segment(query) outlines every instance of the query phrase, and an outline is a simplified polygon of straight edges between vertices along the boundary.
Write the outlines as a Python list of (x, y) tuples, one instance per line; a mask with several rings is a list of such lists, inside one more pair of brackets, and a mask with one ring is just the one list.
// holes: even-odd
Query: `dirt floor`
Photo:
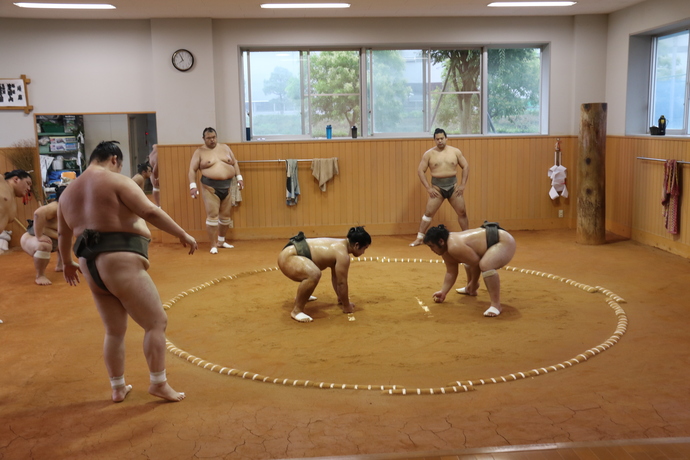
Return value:
[[(427, 247), (408, 248), (413, 236), (375, 237), (365, 259), (351, 263), (350, 294), (358, 309), (350, 316), (340, 312), (327, 271), (306, 310), (316, 321), (303, 325), (289, 318), (297, 285), (274, 269), (283, 240), (242, 241), (214, 256), (205, 244), (198, 254), (189, 257), (181, 246), (153, 244), (150, 250), (151, 274), (169, 311), (167, 373), (172, 386), (188, 395), (182, 403), (165, 403), (147, 394), (148, 373), (141, 347), (143, 332), (131, 321), (127, 342), (127, 381), (135, 387), (124, 403), (112, 404), (102, 355), (103, 329), (86, 284), (71, 288), (48, 266), (54, 286), (34, 286), (31, 258), (17, 250), (1, 256), (0, 333), (0, 459), (42, 458), (268, 459), (436, 451), (495, 446), (690, 436), (690, 338), (686, 330), (690, 319), (690, 260), (611, 236), (605, 246), (576, 245), (574, 230), (513, 232), (519, 248), (510, 266), (518, 270), (500, 270), (504, 311), (497, 319), (481, 316), (489, 304), (484, 286), (476, 298), (450, 293), (445, 304), (433, 304), (430, 296), (440, 288), (446, 268)], [(474, 384), (466, 393), (457, 382)], [(462, 272), (456, 287), (464, 284)]]

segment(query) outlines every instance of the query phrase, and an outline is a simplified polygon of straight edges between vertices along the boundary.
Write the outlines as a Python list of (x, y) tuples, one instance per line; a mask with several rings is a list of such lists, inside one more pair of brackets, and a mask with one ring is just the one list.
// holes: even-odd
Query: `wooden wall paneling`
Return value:
[[(499, 198), (500, 212), (501, 220), (509, 222), (514, 222), (517, 218), (517, 204), (525, 195), (524, 185), (527, 181), (525, 177), (520, 175), (520, 170), (526, 166), (520, 166), (516, 160), (519, 154), (527, 150), (526, 146), (529, 145), (529, 140), (520, 140), (520, 142), (514, 142), (510, 139), (505, 139), (500, 152), (503, 157), (501, 163), (501, 169), (504, 169), (503, 184), (503, 190), (502, 194)], [(524, 152), (521, 156), (525, 156)]]
[[(334, 209), (338, 207), (337, 190), (341, 188), (341, 184), (339, 183), (340, 175), (335, 175), (327, 184), (327, 190), (318, 192), (319, 199), (317, 208), (315, 210), (315, 225), (328, 227), (332, 224), (332, 216)], [(329, 158), (338, 157), (339, 169), (345, 174), (343, 167), (348, 168), (348, 160), (339, 154), (339, 149), (343, 144), (347, 144), (347, 141), (331, 143), (326, 153), (328, 154), (320, 158)], [(331, 236), (332, 231), (330, 227), (327, 231), (327, 236)]]
[(482, 192), (482, 185), (484, 182), (483, 172), (484, 168), (482, 163), (486, 160), (480, 152), (477, 152), (476, 142), (468, 140), (458, 147), (462, 152), (469, 165), (469, 175), (464, 194), (465, 204), (470, 226), (474, 226), (475, 221), (482, 211), (480, 208), (481, 204), (479, 197)]
[(348, 226), (352, 224), (348, 222), (347, 215), (347, 206), (349, 193), (352, 189), (347, 186), (349, 177), (358, 174), (359, 170), (353, 158), (357, 142), (347, 142), (335, 144), (336, 149), (334, 153), (334, 157), (338, 158), (339, 170), (342, 162), (344, 163), (341, 167), (345, 168), (342, 173), (335, 176), (332, 182), (333, 187), (327, 197), (329, 201), (328, 211), (329, 225)]
[(384, 193), (384, 181), (383, 172), (386, 166), (385, 153), (387, 142), (377, 142), (375, 145), (375, 150), (373, 158), (374, 162), (374, 167), (372, 173), (372, 179), (375, 185), (375, 191), (372, 197), (372, 201), (375, 205), (373, 215), (373, 223), (380, 224), (384, 221), (383, 215), (385, 211), (382, 198)]
[(485, 198), (487, 202), (486, 206), (487, 210), (486, 214), (480, 217), (479, 221), (474, 225), (480, 225), (485, 220), (500, 220), (500, 215), (497, 214), (497, 207), (499, 198), (498, 194), (500, 189), (500, 176), (504, 169), (501, 160), (501, 156), (500, 152), (501, 146), (506, 140), (498, 138), (496, 142), (488, 143), (484, 142), (485, 154), (489, 160), (489, 164), (491, 169), (488, 175), (488, 186)]
[(377, 217), (377, 223), (382, 224), (390, 223), (389, 212), (390, 214), (390, 171), (392, 167), (392, 163), (390, 157), (390, 142), (380, 142), (378, 146), (378, 167), (377, 165), (378, 190), (377, 199), (379, 211)]
[(529, 144), (529, 140), (520, 144), (512, 143), (508, 143), (509, 169), (506, 174), (507, 178), (506, 182), (508, 194), (510, 198), (509, 207), (507, 211), (507, 217), (511, 220), (517, 220), (519, 217), (518, 211), (521, 203), (524, 203), (528, 197), (526, 188), (527, 182), (524, 177), (519, 177), (519, 157), (527, 157), (528, 149), (524, 147)]
[(343, 173), (341, 177), (341, 191), (344, 209), (342, 215), (343, 222), (349, 227), (356, 226), (360, 226), (364, 224), (361, 212), (364, 202), (368, 198), (362, 193), (365, 187), (363, 177), (365, 166), (362, 161), (363, 157), (362, 152), (362, 148), (368, 144), (364, 142), (358, 142), (355, 147), (348, 152), (348, 164), (346, 165), (352, 172), (348, 174)]
[(631, 236), (633, 196), (632, 189), (634, 175), (633, 171), (636, 155), (628, 142), (621, 138), (612, 137), (607, 140), (607, 168), (606, 172), (607, 190), (607, 197), (606, 204), (608, 225), (614, 233), (629, 237)]
[(506, 211), (509, 198), (506, 179), (507, 179), (509, 167), (508, 161), (507, 142), (507, 138), (501, 138), (498, 142), (497, 146), (492, 153), (495, 163), (497, 167), (494, 176), (494, 194), (490, 204), (492, 211), (487, 220), (494, 221), (506, 221), (508, 217)]
[(416, 220), (414, 216), (414, 201), (416, 186), (416, 170), (418, 165), (414, 161), (414, 156), (408, 150), (409, 148), (405, 142), (399, 141), (397, 144), (397, 149), (400, 153), (402, 173), (400, 178), (399, 201), (398, 206), (401, 226), (404, 227), (406, 223), (410, 223)]
[(317, 208), (317, 201), (320, 197), (317, 195), (318, 185), (312, 174), (307, 180), (303, 193), (306, 193), (305, 202), (306, 206), (297, 213), (297, 218), (303, 222), (307, 223), (309, 225), (314, 225), (314, 220), (313, 216)]
[(542, 194), (543, 182), (547, 182), (550, 188), (550, 182), (547, 174), (548, 168), (545, 169), (545, 163), (542, 159), (546, 156), (543, 151), (543, 143), (538, 139), (531, 139), (530, 144), (529, 162), (527, 165), (527, 172), (526, 176), (529, 182), (529, 188), (528, 192), (526, 213), (522, 215), (530, 215), (539, 216), (541, 213), (541, 201), (545, 198)]
[(409, 169), (410, 173), (409, 186), (406, 193), (406, 205), (408, 210), (406, 222), (411, 223), (415, 233), (417, 232), (421, 217), (424, 211), (421, 205), (422, 200), (426, 201), (426, 192), (422, 187), (417, 174), (417, 171), (423, 152), (420, 152), (420, 141), (403, 142), (405, 155), (409, 160)]
[(354, 181), (360, 186), (360, 196), (362, 200), (364, 215), (361, 224), (369, 224), (373, 223), (373, 217), (374, 211), (372, 201), (373, 179), (372, 169), (374, 153), (376, 142), (365, 143), (361, 164), (363, 172), (363, 180)]
[[(287, 214), (288, 208), (286, 200), (287, 172), (287, 162), (279, 162), (277, 163), (263, 163), (266, 171), (267, 182), (265, 187), (267, 203), (266, 204), (266, 221), (268, 225), (282, 227), (286, 226), (285, 218)], [(279, 157), (281, 159), (303, 159), (292, 145), (285, 155), (281, 156), (278, 146), (269, 146), (272, 148), (263, 149), (263, 158), (267, 159)], [(298, 180), (300, 167), (305, 162), (297, 162)]]
[(396, 165), (398, 169), (394, 179), (397, 186), (395, 192), (395, 197), (396, 201), (394, 205), (395, 213), (393, 218), (395, 223), (399, 224), (400, 228), (404, 227), (404, 224), (413, 220), (409, 213), (410, 203), (409, 196), (413, 186), (411, 180), (413, 176), (414, 169), (411, 165), (409, 156), (405, 154), (403, 141), (395, 141)]
[[(568, 167), (566, 183), (570, 192), (578, 189), (576, 163), (575, 158), (578, 140), (577, 136), (566, 138), (566, 144), (568, 149), (569, 155), (564, 155), (567, 169)], [(576, 195), (573, 194), (563, 201), (567, 208), (564, 214), (569, 217), (571, 224), (569, 225), (572, 229), (574, 226), (574, 220), (576, 217), (576, 211), (575, 207), (576, 203)]]
[[(319, 188), (318, 182), (314, 177), (310, 181), (311, 185), (308, 189), (309, 202), (309, 206), (307, 210), (307, 214), (304, 216), (300, 216), (311, 226), (321, 226), (322, 224), (316, 220), (318, 211), (322, 205), (322, 193)], [(326, 153), (330, 153), (328, 150)]]
[[(678, 235), (669, 234), (664, 226), (663, 209), (661, 203), (664, 174), (664, 162), (641, 160), (635, 159), (634, 170), (632, 233), (632, 238), (645, 244), (649, 244), (686, 257), (690, 257), (690, 229), (687, 224), (690, 213), (687, 205), (681, 201), (680, 214), (680, 231)], [(690, 161), (690, 142), (686, 139), (652, 138), (630, 138), (625, 141), (630, 143), (632, 149), (635, 153), (635, 157), (640, 156), (663, 159), (674, 159), (682, 161)], [(683, 165), (681, 171), (683, 182), (683, 192), (687, 192), (688, 165)]]
[(386, 161), (386, 166), (384, 171), (384, 175), (386, 179), (384, 186), (385, 193), (383, 203), (385, 211), (385, 217), (384, 222), (390, 226), (395, 226), (398, 222), (398, 206), (400, 205), (401, 199), (398, 189), (400, 180), (398, 179), (403, 173), (398, 155), (395, 141), (391, 142), (386, 142), (386, 151), (385, 155)]
[[(559, 197), (554, 200), (550, 198), (549, 193), (551, 186), (551, 180), (548, 175), (548, 171), (555, 163), (554, 159), (557, 139), (551, 138), (537, 140), (536, 149), (539, 153), (536, 159), (535, 170), (538, 172), (535, 178), (535, 183), (534, 192), (538, 199), (538, 211), (534, 217), (553, 220), (558, 219), (558, 211), (563, 205), (563, 198)], [(563, 153), (564, 144), (561, 142), (561, 158), (565, 157), (565, 153)], [(572, 169), (568, 168), (566, 174), (570, 173), (571, 176), (576, 175)], [(574, 158), (574, 152), (571, 152), (571, 158)]]
[[(239, 160), (285, 159), (291, 157), (304, 159), (338, 157), (342, 173), (328, 183), (328, 190), (323, 194), (311, 174), (310, 162), (298, 163), (302, 195), (297, 207), (287, 207), (284, 202), (284, 163), (244, 164), (242, 170), (248, 186), (243, 195), (244, 201), (234, 212), (236, 226), (232, 238), (245, 239), (285, 234), (284, 228), (309, 230), (313, 233), (331, 232), (334, 226), (368, 225), (372, 232), (415, 233), (426, 205), (427, 195), (415, 174), (422, 153), (433, 147), (433, 141), (425, 139), (372, 140), (366, 139), (320, 142), (256, 142), (231, 145)], [(470, 164), (470, 176), (465, 197), (471, 226), (480, 225), (485, 218), (510, 222), (510, 229), (567, 227), (574, 214), (575, 197), (553, 201), (548, 198), (550, 183), (546, 173), (553, 164), (555, 136), (476, 138), (451, 139), (450, 144), (460, 148)], [(617, 137), (609, 141), (607, 165), (608, 226), (633, 227), (633, 209), (637, 231), (678, 244), (688, 240), (685, 232), (672, 241), (665, 235), (660, 215), (660, 178), (655, 182), (636, 169), (643, 165), (634, 156), (675, 157), (687, 161), (689, 140)], [(201, 239), (205, 238), (205, 213), (201, 202), (189, 199), (187, 177), (188, 163), (196, 146), (161, 146), (161, 174), (163, 207), (181, 224)], [(572, 194), (575, 190), (577, 136), (562, 136), (563, 163), (568, 169), (568, 188)], [(455, 230), (456, 217), (450, 205), (444, 204), (433, 224), (445, 223)], [(557, 219), (556, 208), (563, 208), (568, 219)], [(688, 222), (687, 206), (683, 206), (681, 218)]]

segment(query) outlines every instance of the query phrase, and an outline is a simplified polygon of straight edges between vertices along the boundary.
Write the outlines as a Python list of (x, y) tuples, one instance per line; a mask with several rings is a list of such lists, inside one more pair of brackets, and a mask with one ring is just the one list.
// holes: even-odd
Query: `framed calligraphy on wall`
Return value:
[(21, 75), (19, 79), (10, 79), (0, 78), (0, 110), (22, 110), (27, 114), (34, 109), (29, 103), (29, 98), (27, 86), (31, 81), (25, 75)]

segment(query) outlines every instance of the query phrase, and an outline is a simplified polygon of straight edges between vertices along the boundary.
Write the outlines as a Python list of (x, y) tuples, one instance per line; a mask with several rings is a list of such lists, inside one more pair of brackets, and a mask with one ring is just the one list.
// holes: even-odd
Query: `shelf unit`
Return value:
[[(56, 159), (60, 155), (63, 160), (63, 168), (56, 168), (55, 160), (51, 165), (44, 180), (46, 186), (56, 180), (54, 176), (56, 172), (73, 171), (78, 175), (82, 172), (77, 160), (79, 152), (83, 152), (84, 146), (79, 140), (83, 141), (83, 115), (37, 115), (36, 119), (39, 155), (48, 155)], [(81, 139), (78, 133), (82, 133)]]

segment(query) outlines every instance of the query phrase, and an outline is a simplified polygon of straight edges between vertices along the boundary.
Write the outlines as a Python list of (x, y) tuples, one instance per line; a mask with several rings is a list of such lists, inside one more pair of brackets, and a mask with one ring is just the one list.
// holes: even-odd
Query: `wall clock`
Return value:
[(191, 69), (194, 63), (194, 58), (193, 54), (189, 51), (185, 49), (179, 49), (172, 54), (172, 63), (174, 67), (178, 70), (183, 72), (187, 71)]

